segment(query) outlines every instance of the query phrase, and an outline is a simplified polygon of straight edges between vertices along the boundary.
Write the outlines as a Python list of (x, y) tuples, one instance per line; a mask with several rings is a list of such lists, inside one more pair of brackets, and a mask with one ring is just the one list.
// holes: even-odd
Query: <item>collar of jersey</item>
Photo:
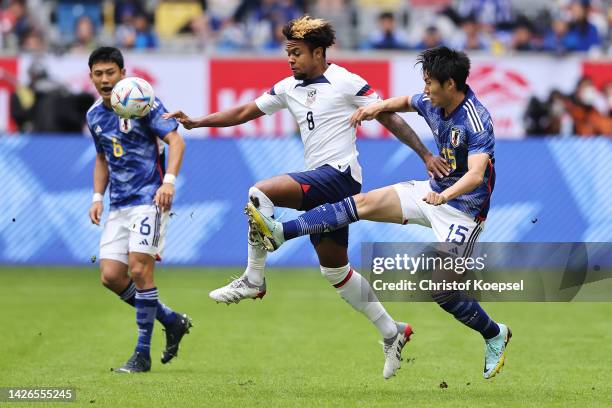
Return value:
[(307, 86), (312, 84), (321, 83), (326, 83), (330, 84), (329, 80), (323, 75), (321, 75), (315, 78), (303, 80), (303, 82), (301, 83), (296, 84), (295, 88), (303, 86)]

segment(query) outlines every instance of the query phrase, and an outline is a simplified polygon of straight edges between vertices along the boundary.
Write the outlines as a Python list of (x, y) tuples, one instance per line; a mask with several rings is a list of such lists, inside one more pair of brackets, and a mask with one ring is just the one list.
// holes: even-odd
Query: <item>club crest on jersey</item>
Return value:
[(461, 142), (461, 131), (458, 127), (454, 127), (452, 128), (451, 129), (451, 136), (450, 140), (453, 147), (458, 147)]
[(120, 118), (120, 124), (119, 122), (120, 131), (123, 133), (129, 133), (132, 129), (133, 128), (132, 121), (129, 119)]
[(316, 96), (316, 89), (307, 89), (307, 94), (306, 105), (310, 106), (311, 105), (315, 102)]

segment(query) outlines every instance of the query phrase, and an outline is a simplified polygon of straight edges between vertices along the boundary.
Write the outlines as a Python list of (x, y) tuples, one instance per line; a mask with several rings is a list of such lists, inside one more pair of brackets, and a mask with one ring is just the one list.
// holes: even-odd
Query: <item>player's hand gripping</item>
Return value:
[(179, 110), (180, 111), (176, 111), (168, 113), (165, 113), (161, 116), (165, 119), (175, 118), (178, 122), (182, 124), (184, 128), (189, 130), (190, 129), (194, 128), (197, 124), (195, 120), (187, 116), (184, 112)]
[(438, 193), (431, 191), (422, 199), (427, 203), (436, 206), (444, 204), (448, 202), (448, 200), (444, 193)]
[(103, 203), (100, 201), (96, 202), (93, 202), (89, 210), (89, 216), (92, 223), (96, 225), (100, 225), (101, 218), (103, 211)]
[(155, 204), (163, 211), (167, 211), (171, 209), (172, 203), (173, 198), (175, 193), (175, 188), (173, 184), (169, 183), (164, 183), (159, 188), (156, 193), (154, 200)]
[(376, 118), (376, 117), (380, 112), (380, 101), (379, 103), (375, 103), (362, 107), (358, 108), (353, 114), (350, 119), (350, 123), (352, 127), (360, 126), (362, 121), (372, 120)]
[(439, 156), (430, 155), (425, 158), (425, 163), (428, 173), (430, 177), (434, 177), (441, 178), (450, 174), (451, 167), (443, 157)]

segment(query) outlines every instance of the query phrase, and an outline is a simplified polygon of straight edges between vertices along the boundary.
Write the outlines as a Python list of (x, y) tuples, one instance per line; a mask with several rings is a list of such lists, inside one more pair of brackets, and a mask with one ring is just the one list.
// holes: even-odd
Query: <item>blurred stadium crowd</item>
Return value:
[[(589, 58), (609, 59), (612, 53), (612, 0), (285, 0), (131, 0), (109, 1), (83, 0), (2, 0), (0, 4), (0, 47), (5, 54), (52, 54), (61, 55), (86, 54), (99, 45), (116, 45), (124, 50), (213, 55), (240, 54), (246, 52), (282, 55), (282, 27), (287, 21), (304, 13), (325, 18), (333, 22), (337, 32), (337, 48), (341, 50), (368, 50), (368, 54), (382, 49), (384, 53), (413, 52), (443, 44), (475, 54), (498, 56), (525, 55), (535, 53), (549, 55), (553, 58), (569, 54), (577, 54)], [(524, 127), (526, 135), (612, 135), (612, 80), (595, 85), (587, 76), (577, 82), (574, 91), (564, 94), (554, 89), (544, 101), (533, 96), (525, 108)], [(28, 72), (29, 82), (16, 85), (10, 101), (10, 114), (19, 132), (80, 132), (83, 127), (83, 114), (95, 96), (85, 93), (73, 94), (48, 74), (44, 66), (33, 63)]]
[(125, 49), (148, 50), (152, 49), (213, 52), (276, 51), (282, 46), (281, 26), (289, 20), (304, 13), (327, 18), (336, 25), (339, 49), (417, 50), (443, 44), (462, 49), (502, 54), (520, 51), (543, 51), (560, 54), (571, 52), (588, 52), (592, 55), (612, 54), (611, 0), (199, 0), (122, 0), (118, 1), (82, 0), (2, 0), (0, 19), (1, 48), (6, 51), (21, 52), (49, 51), (58, 53), (88, 51), (101, 44), (113, 44)]

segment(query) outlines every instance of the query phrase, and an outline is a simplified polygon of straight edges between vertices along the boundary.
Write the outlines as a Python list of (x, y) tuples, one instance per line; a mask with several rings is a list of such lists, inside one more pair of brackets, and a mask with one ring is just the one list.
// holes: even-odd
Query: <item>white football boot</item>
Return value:
[(394, 376), (400, 367), (402, 359), (401, 354), (405, 344), (409, 341), (413, 331), (410, 325), (406, 323), (396, 322), (397, 328), (398, 329), (397, 334), (393, 337), (388, 339), (384, 339), (383, 344), (383, 350), (385, 357), (385, 361), (383, 371), (383, 378), (388, 379)]

